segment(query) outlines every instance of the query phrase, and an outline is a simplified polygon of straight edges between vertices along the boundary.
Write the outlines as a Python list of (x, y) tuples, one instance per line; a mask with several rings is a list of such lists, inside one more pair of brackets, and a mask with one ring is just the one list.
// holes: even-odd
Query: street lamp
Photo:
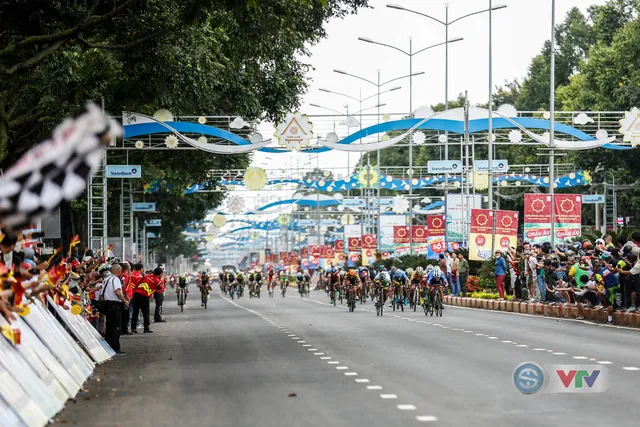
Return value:
[[(488, 12), (489, 14), (489, 105), (489, 157), (488, 162), (489, 194), (489, 206), (491, 206), (493, 197), (492, 185), (492, 154), (491, 152), (493, 143), (491, 133), (492, 135), (492, 84), (492, 38), (491, 34), (492, 20), (492, 11), (503, 9), (508, 6), (503, 4), (493, 6), (491, 0), (489, 0), (489, 8), (466, 14), (449, 21), (449, 6), (446, 2), (445, 11), (445, 20), (443, 21), (430, 15), (395, 4), (387, 4), (388, 8), (409, 12), (429, 19), (445, 27), (445, 41), (449, 41), (449, 26), (466, 18), (476, 15)], [(449, 86), (448, 82), (449, 72), (449, 60), (448, 43), (445, 49), (445, 110), (448, 110), (448, 92)], [(448, 143), (445, 146), (445, 160), (449, 160)]]

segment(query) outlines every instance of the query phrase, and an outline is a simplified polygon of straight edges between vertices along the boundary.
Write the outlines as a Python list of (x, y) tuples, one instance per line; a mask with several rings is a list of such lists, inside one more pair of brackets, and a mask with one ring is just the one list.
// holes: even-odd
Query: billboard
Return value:
[(394, 226), (406, 226), (407, 222), (407, 218), (406, 215), (381, 215), (379, 219), (380, 227), (380, 233), (379, 249), (380, 251), (389, 252), (394, 251), (395, 246), (394, 237)]
[(465, 237), (466, 229), (465, 222), (469, 221), (470, 209), (478, 209), (482, 208), (482, 197), (480, 194), (470, 195), (468, 199), (461, 194), (450, 194), (446, 195), (446, 208), (445, 212), (446, 218), (446, 241), (450, 243), (455, 242), (463, 242)]

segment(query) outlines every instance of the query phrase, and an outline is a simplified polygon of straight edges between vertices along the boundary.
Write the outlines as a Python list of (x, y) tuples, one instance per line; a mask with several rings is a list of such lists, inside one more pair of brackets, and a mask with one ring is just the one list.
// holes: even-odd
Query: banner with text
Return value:
[(555, 194), (554, 203), (555, 244), (560, 244), (567, 240), (581, 235), (581, 228), (582, 196), (574, 194)]
[(471, 218), (469, 242), (469, 260), (482, 261), (490, 259), (492, 255), (493, 229), (494, 211), (486, 209), (471, 209)]
[(446, 219), (445, 215), (427, 215), (427, 230), (428, 238), (427, 236), (428, 249), (426, 255), (427, 259), (438, 259), (440, 254), (444, 253), (447, 248), (445, 239), (446, 229)]
[(496, 219), (494, 245), (495, 249), (504, 249), (515, 248), (517, 245), (517, 241), (519, 217), (519, 212), (515, 211), (498, 210), (496, 213)]
[(380, 226), (379, 239), (379, 251), (394, 251), (395, 245), (395, 226), (406, 226), (407, 222), (407, 215), (381, 215), (379, 219)]
[(377, 249), (377, 247), (376, 236), (372, 234), (365, 234), (367, 235), (362, 235), (362, 248), (363, 250), (370, 249)]
[(524, 241), (531, 243), (531, 245), (538, 244), (550, 241), (551, 227), (551, 196), (546, 194), (524, 194)]

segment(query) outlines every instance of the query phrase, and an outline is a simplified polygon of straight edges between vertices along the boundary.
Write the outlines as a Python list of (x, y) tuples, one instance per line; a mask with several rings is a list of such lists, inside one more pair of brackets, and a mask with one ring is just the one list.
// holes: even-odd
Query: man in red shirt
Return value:
[(164, 265), (161, 264), (157, 267), (162, 270), (163, 274), (160, 285), (155, 289), (154, 296), (155, 301), (154, 322), (158, 323), (167, 322), (161, 317), (162, 313), (162, 307), (164, 299), (164, 295), (166, 282), (166, 277), (164, 274)]
[[(144, 333), (151, 333), (150, 326), (150, 299), (154, 294), (157, 287), (161, 285), (163, 273), (162, 269), (156, 268), (152, 274), (148, 274), (142, 277), (133, 290), (133, 307), (131, 327), (131, 333), (137, 333), (137, 326), (139, 314), (142, 310), (143, 318)], [(142, 265), (137, 263), (135, 273), (142, 270)], [(132, 280), (137, 280), (136, 276), (132, 276)], [(138, 270), (138, 266), (140, 266), (140, 270)]]
[(129, 327), (131, 316), (133, 309), (131, 302), (130, 304), (133, 294), (133, 288), (131, 282), (131, 267), (129, 263), (125, 261), (120, 264), (122, 268), (121, 276), (122, 286), (122, 291), (126, 299), (129, 303), (129, 307), (122, 310), (122, 315), (121, 334), (126, 335), (130, 334)]

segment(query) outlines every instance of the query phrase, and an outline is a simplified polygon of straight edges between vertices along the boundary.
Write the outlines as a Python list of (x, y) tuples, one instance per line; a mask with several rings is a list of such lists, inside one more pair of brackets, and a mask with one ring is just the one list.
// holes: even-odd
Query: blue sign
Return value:
[(147, 227), (158, 227), (162, 225), (161, 222), (163, 220), (159, 219), (151, 219), (144, 222)]
[(140, 165), (106, 165), (106, 174), (107, 178), (141, 178), (141, 169), (142, 169)]
[(461, 161), (454, 160), (452, 161), (428, 161), (428, 173), (461, 173), (463, 169)]
[[(394, 203), (393, 198), (381, 198), (379, 201), (379, 206), (382, 207), (393, 207)], [(378, 207), (378, 199), (374, 199), (373, 204), (374, 207)]]
[(357, 198), (353, 198), (351, 199), (343, 199), (343, 203), (342, 201), (343, 206), (352, 208), (357, 207), (365, 207), (365, 200), (363, 199)]
[(586, 195), (582, 195), (582, 203), (585, 204), (601, 204), (605, 203), (606, 199), (605, 195), (597, 194), (590, 194)]
[(147, 234), (147, 238), (157, 238), (156, 234), (151, 232), (148, 232)]
[[(501, 160), (492, 160), (492, 172), (508, 172), (509, 168), (508, 160), (505, 159)], [(488, 160), (474, 160), (474, 170), (477, 172), (488, 172), (489, 168), (488, 167)]]
[(156, 203), (154, 202), (140, 202), (136, 203), (132, 203), (132, 212), (156, 212)]

